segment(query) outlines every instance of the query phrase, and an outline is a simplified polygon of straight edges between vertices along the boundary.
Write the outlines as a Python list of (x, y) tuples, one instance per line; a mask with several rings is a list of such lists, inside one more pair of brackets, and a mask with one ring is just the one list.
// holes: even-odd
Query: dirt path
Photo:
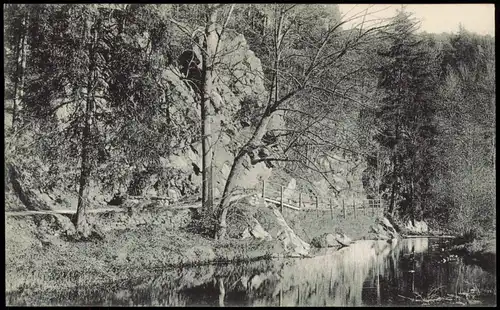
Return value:
[[(9, 211), (5, 212), (5, 216), (26, 216), (38, 214), (76, 214), (76, 209), (60, 209), (58, 210), (51, 210), (29, 211)], [(127, 208), (109, 207), (93, 209), (88, 209), (85, 213), (94, 214), (98, 213), (115, 212), (119, 213), (122, 212), (127, 212)], [(181, 209), (197, 208), (201, 207), (201, 203), (187, 203), (185, 204), (173, 205), (165, 208), (176, 210)]]

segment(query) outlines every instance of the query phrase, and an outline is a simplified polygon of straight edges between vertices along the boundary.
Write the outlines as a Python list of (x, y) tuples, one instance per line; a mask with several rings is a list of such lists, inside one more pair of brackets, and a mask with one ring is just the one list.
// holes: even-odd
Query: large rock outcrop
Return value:
[(311, 242), (311, 246), (312, 245), (318, 248), (322, 248), (335, 247), (339, 246), (339, 244), (336, 240), (334, 235), (330, 233), (325, 233), (320, 236), (314, 237)]
[[(219, 67), (214, 77), (214, 88), (211, 95), (215, 111), (212, 126), (212, 138), (214, 146), (213, 164), (214, 194), (217, 198), (222, 194), (235, 154), (253, 132), (257, 120), (256, 116), (263, 106), (266, 95), (261, 62), (249, 48), (245, 39), (242, 35), (226, 34), (221, 43), (220, 49), (222, 54), (226, 54), (221, 62), (224, 66)], [(162, 176), (154, 175), (148, 175), (148, 180), (143, 188), (143, 193), (149, 196), (161, 195), (169, 197), (174, 201), (182, 197), (200, 192), (202, 163), (201, 150), (201, 140), (199, 132), (194, 132), (183, 141), (177, 141), (178, 145), (174, 153), (167, 158), (160, 159), (164, 170), (168, 170), (168, 180), (158, 180)], [(177, 68), (168, 67), (163, 74), (163, 84), (168, 85), (169, 92), (173, 103), (170, 107), (170, 114), (176, 123), (183, 124), (190, 121), (201, 122), (201, 117), (198, 102), (198, 94), (182, 78), (182, 74)], [(245, 171), (242, 175), (238, 176), (237, 185), (243, 188), (251, 188), (256, 186), (261, 179), (267, 179), (272, 171), (263, 162), (252, 166), (248, 161), (245, 165)], [(155, 189), (153, 185), (159, 181), (168, 183), (162, 191)]]
[(278, 209), (273, 205), (269, 205), (259, 197), (255, 195), (246, 197), (237, 203), (232, 205), (228, 215), (228, 236), (242, 239), (273, 240), (280, 244), (280, 253), (275, 254), (290, 256), (304, 256), (309, 255), (310, 245), (297, 236)]
[(400, 237), (398, 232), (397, 232), (392, 224), (385, 216), (381, 218), (376, 218), (375, 222), (372, 226), (371, 224), (369, 234), (364, 239), (377, 240), (392, 240), (396, 239)]
[(408, 220), (404, 227), (409, 233), (418, 234), (428, 233), (430, 231), (426, 222), (422, 220), (423, 221), (418, 221), (416, 220), (412, 222), (411, 220)]

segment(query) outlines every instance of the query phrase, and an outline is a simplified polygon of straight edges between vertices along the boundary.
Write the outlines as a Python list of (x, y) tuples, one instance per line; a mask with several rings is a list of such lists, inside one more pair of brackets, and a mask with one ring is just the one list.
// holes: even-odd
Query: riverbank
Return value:
[[(495, 276), (474, 265), (467, 264), (460, 260), (449, 263), (440, 263), (440, 246), (442, 240), (435, 239), (408, 239), (395, 242), (361, 240), (339, 250), (329, 248), (315, 257), (299, 259), (270, 259), (247, 262), (176, 268), (145, 269), (138, 273), (131, 272), (123, 276), (123, 280), (91, 285), (40, 291), (20, 291), (6, 294), (7, 304), (22, 306), (60, 306), (69, 305), (92, 306), (270, 306), (401, 306), (434, 305), (449, 306), (470, 304), (495, 305)], [(407, 265), (410, 253), (433, 253), (437, 255), (414, 255), (417, 262), (414, 266)], [(414, 268), (414, 277), (408, 277), (407, 268)], [(449, 295), (466, 297), (455, 300), (450, 300)], [(392, 276), (398, 285), (385, 281)], [(399, 296), (410, 297), (399, 300)], [(450, 275), (443, 278), (443, 273)]]
[(85, 242), (72, 242), (57, 238), (52, 239), (50, 243), (42, 243), (28, 227), (32, 225), (24, 220), (9, 219), (6, 224), (6, 292), (22, 289), (44, 290), (79, 285), (89, 285), (116, 281), (127, 278), (132, 274), (137, 274), (146, 269), (193, 265), (222, 261), (228, 262), (266, 258), (270, 257), (272, 253), (280, 251), (278, 242), (261, 242), (254, 240), (235, 240), (215, 241), (187, 231), (167, 229), (157, 226), (142, 226), (132, 229), (107, 232), (105, 240), (93, 240)]
[[(74, 242), (66, 238), (64, 233), (57, 230), (47, 231), (46, 222), (54, 216), (39, 216), (7, 217), (5, 222), (6, 242), (6, 292), (22, 290), (44, 290), (81, 285), (91, 285), (118, 281), (129, 278), (133, 275), (140, 277), (148, 270), (159, 268), (199, 265), (217, 262), (251, 261), (289, 254), (277, 236), (277, 230), (273, 230), (269, 210), (264, 209), (257, 217), (263, 228), (273, 236), (272, 240), (262, 240), (251, 238), (242, 240), (234, 236), (227, 240), (217, 241), (188, 230), (187, 220), (191, 211), (185, 210), (177, 212), (145, 210), (131, 214), (116, 214), (102, 215), (99, 221), (103, 231), (104, 238), (94, 238), (84, 242)], [(284, 217), (292, 230), (305, 242), (310, 243), (313, 238), (325, 233), (342, 232), (354, 240), (367, 239), (370, 227), (376, 218), (367, 214), (344, 218), (340, 217), (332, 218), (330, 213), (285, 213)]]
[(490, 233), (483, 236), (473, 239), (472, 241), (460, 238), (457, 239), (452, 249), (453, 253), (458, 253), (466, 256), (476, 263), (484, 269), (491, 271), (496, 271), (496, 236), (494, 233)]

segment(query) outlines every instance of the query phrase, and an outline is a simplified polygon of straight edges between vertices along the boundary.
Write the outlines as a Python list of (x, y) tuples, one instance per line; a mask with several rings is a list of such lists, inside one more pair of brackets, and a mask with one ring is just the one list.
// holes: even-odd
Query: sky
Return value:
[[(415, 18), (421, 21), (420, 32), (439, 33), (445, 32), (454, 33), (458, 31), (460, 22), (468, 31), (484, 35), (488, 34), (494, 36), (495, 30), (495, 9), (494, 4), (407, 4), (406, 10), (413, 13)], [(365, 4), (339, 4), (339, 8), (342, 14), (346, 14), (346, 19), (360, 13), (367, 9), (372, 13), (372, 18), (388, 18), (392, 17), (396, 14), (396, 10), (401, 8), (401, 4), (377, 4), (373, 5)]]

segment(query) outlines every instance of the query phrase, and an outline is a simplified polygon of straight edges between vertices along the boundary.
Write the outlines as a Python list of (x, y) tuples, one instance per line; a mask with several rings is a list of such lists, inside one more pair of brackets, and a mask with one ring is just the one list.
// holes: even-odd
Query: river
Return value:
[[(473, 299), (482, 305), (496, 305), (496, 275), (468, 262), (463, 258), (452, 258), (450, 262), (446, 249), (449, 240), (433, 238), (410, 238), (391, 242), (362, 240), (340, 250), (324, 249), (313, 258), (291, 259), (277, 259), (237, 264), (221, 264), (164, 270), (158, 271), (154, 277), (142, 278), (90, 287), (80, 287), (69, 290), (42, 292), (15, 292), (7, 295), (7, 304), (12, 305), (73, 305), (90, 306), (105, 305), (128, 306), (142, 305), (147, 306), (379, 306), (420, 305), (408, 299), (434, 299), (464, 293), (472, 295), (483, 294)], [(465, 299), (456, 304), (466, 304)]]

